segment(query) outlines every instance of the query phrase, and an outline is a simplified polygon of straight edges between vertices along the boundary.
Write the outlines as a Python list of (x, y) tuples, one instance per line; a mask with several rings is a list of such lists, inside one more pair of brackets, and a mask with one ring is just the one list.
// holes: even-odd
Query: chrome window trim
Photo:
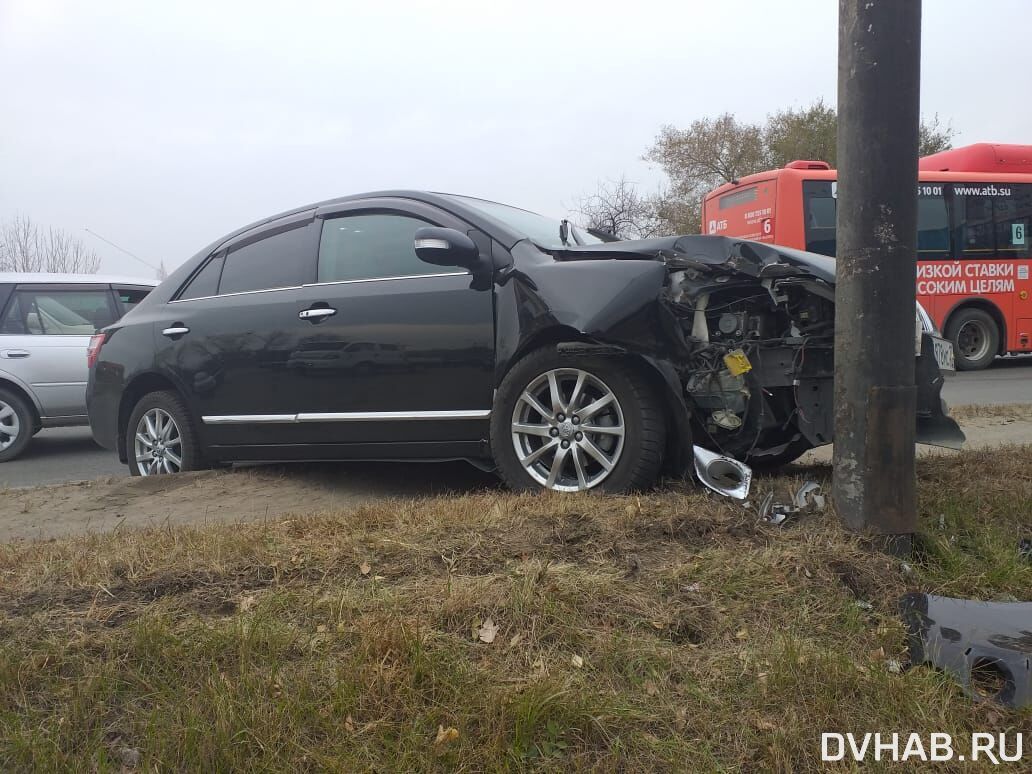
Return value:
[(490, 418), (491, 409), (477, 410), (392, 411), (352, 412), (308, 413), (289, 414), (213, 415), (202, 416), (202, 423), (210, 425), (239, 424), (271, 424), (325, 422), (399, 421), (446, 420), (480, 420)]
[(293, 290), (301, 289), (305, 286), (285, 286), (282, 287), (243, 291), (184, 299), (177, 299), (167, 302), (170, 304), (184, 303), (193, 301), (206, 300), (217, 298), (225, 298), (237, 296)]
[(304, 287), (315, 287), (331, 285), (364, 283), (414, 279), (457, 276), (471, 276), (470, 272), (466, 271), (460, 271), (458, 272), (452, 272), (410, 275), (404, 275), (392, 277), (380, 277), (346, 280), (341, 280), (311, 283), (305, 285)]
[(392, 277), (369, 278), (309, 283), (299, 286), (290, 286), (229, 293), (185, 299), (176, 299), (168, 302), (168, 304), (174, 304), (218, 298), (226, 298), (236, 296), (292, 290), (296, 290), (313, 287), (348, 284), (429, 278), (457, 276), (471, 276), (470, 272), (466, 271), (454, 272), (408, 275)]

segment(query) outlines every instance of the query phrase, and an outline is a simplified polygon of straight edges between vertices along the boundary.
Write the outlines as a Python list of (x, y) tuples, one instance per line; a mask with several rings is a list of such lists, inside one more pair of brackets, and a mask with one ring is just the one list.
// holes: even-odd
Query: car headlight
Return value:
[(940, 334), (930, 316), (920, 303), (916, 302), (916, 315), (918, 330), (935, 335)]

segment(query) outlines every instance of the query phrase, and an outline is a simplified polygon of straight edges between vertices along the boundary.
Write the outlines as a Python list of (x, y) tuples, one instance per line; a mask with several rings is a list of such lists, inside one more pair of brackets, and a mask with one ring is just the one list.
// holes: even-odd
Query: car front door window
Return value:
[(319, 283), (420, 276), (439, 273), (441, 270), (422, 262), (414, 251), (414, 235), (418, 229), (432, 224), (414, 217), (398, 214), (375, 213), (371, 214), (358, 214), (326, 219), (323, 225), (319, 252), (318, 279)]

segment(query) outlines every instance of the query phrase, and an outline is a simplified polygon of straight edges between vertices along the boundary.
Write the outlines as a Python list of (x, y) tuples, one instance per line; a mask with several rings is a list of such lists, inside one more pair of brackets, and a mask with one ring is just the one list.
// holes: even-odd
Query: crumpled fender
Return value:
[(543, 262), (524, 261), (522, 269), (508, 272), (496, 288), (496, 379), (499, 384), (513, 363), (535, 347), (560, 342), (579, 342), (600, 353), (638, 358), (670, 408), (673, 432), (669, 434), (665, 472), (678, 477), (690, 469), (693, 456), (689, 412), (674, 365), (674, 358), (683, 353), (685, 344), (663, 303), (663, 290), (668, 277), (665, 265), (659, 260), (638, 260), (620, 261), (609, 259), (556, 262), (550, 258)]
[(668, 355), (676, 345), (661, 322), (661, 297), (667, 274), (662, 262), (648, 260), (618, 261), (604, 259), (559, 263), (549, 257), (536, 261), (532, 255), (519, 263), (522, 268), (504, 273), (495, 291), (497, 381), (501, 380), (513, 362), (539, 343), (551, 337), (586, 340), (624, 348), (629, 352), (659, 356)]

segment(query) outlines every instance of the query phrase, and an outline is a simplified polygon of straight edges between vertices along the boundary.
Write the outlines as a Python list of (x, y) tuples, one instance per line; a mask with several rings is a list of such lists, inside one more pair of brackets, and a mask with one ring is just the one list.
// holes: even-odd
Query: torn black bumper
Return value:
[(986, 699), (1019, 709), (1032, 704), (1032, 602), (998, 603), (950, 598), (921, 593), (910, 593), (900, 599), (901, 612), (908, 631), (911, 664), (929, 663), (953, 675), (969, 695), (977, 699)]

